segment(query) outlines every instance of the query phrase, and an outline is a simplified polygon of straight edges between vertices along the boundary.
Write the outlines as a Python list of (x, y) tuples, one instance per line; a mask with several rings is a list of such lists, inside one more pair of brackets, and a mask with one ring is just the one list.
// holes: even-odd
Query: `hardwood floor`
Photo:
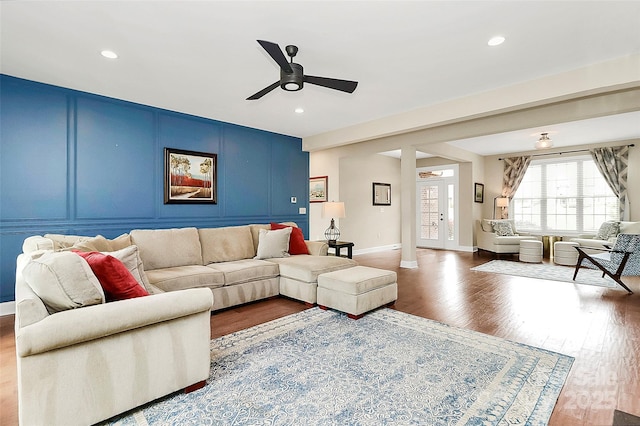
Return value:
[[(398, 273), (399, 296), (394, 309), (461, 327), (576, 357), (575, 362), (550, 420), (550, 425), (566, 426), (581, 425), (611, 425), (614, 409), (640, 416), (640, 277), (624, 278), (635, 293), (629, 296), (623, 289), (610, 289), (471, 271), (470, 268), (493, 259), (489, 255), (420, 249), (418, 253), (419, 269), (399, 269), (400, 250), (354, 256), (361, 265), (393, 270)], [(211, 329), (213, 338), (306, 309), (305, 304), (284, 298), (275, 298), (214, 313), (211, 317)], [(13, 316), (0, 317), (0, 367), (2, 371), (0, 397), (0, 425), (17, 425), (17, 394)]]

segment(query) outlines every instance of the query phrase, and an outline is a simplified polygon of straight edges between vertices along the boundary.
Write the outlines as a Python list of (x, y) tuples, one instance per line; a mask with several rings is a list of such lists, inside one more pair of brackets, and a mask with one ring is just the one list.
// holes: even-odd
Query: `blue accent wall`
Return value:
[[(50, 233), (101, 235), (110, 238), (139, 228), (212, 227), (258, 223), (295, 221), (308, 236), (308, 216), (298, 214), (299, 207), (308, 207), (309, 155), (302, 151), (301, 139), (44, 84), (0, 74), (0, 303), (14, 300), (15, 262), (26, 236)], [(218, 154), (218, 204), (164, 204), (164, 147)], [(297, 205), (290, 202), (291, 196), (297, 197)]]

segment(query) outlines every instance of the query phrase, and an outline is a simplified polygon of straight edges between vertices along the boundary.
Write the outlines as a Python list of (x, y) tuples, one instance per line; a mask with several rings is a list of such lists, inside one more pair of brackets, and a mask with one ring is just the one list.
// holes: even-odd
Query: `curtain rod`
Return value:
[[(558, 152), (553, 152), (536, 154), (529, 155), (532, 157), (542, 156), (551, 155), (560, 155), (570, 153), (584, 152), (588, 152), (591, 150), (587, 149), (580, 149), (582, 150), (577, 150)], [(627, 145), (623, 145), (621, 146), (633, 147), (636, 145), (634, 144), (631, 144)], [(504, 160), (504, 158), (498, 158), (499, 162), (500, 161)]]

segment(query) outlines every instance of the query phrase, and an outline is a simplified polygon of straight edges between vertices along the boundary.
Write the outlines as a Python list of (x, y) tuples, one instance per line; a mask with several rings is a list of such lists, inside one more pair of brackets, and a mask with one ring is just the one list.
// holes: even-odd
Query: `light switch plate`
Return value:
[(306, 214), (306, 209), (305, 207), (301, 207), (300, 209), (299, 207), (299, 214)]

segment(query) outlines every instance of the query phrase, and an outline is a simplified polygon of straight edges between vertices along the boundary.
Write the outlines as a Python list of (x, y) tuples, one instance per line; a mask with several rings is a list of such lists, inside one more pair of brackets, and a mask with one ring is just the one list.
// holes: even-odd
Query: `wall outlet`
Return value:
[(294, 204), (297, 203), (297, 197), (293, 196), (292, 196), (290, 200), (292, 201), (290, 202)]
[(300, 209), (299, 207), (299, 214), (306, 214), (306, 209), (305, 207), (301, 207)]

